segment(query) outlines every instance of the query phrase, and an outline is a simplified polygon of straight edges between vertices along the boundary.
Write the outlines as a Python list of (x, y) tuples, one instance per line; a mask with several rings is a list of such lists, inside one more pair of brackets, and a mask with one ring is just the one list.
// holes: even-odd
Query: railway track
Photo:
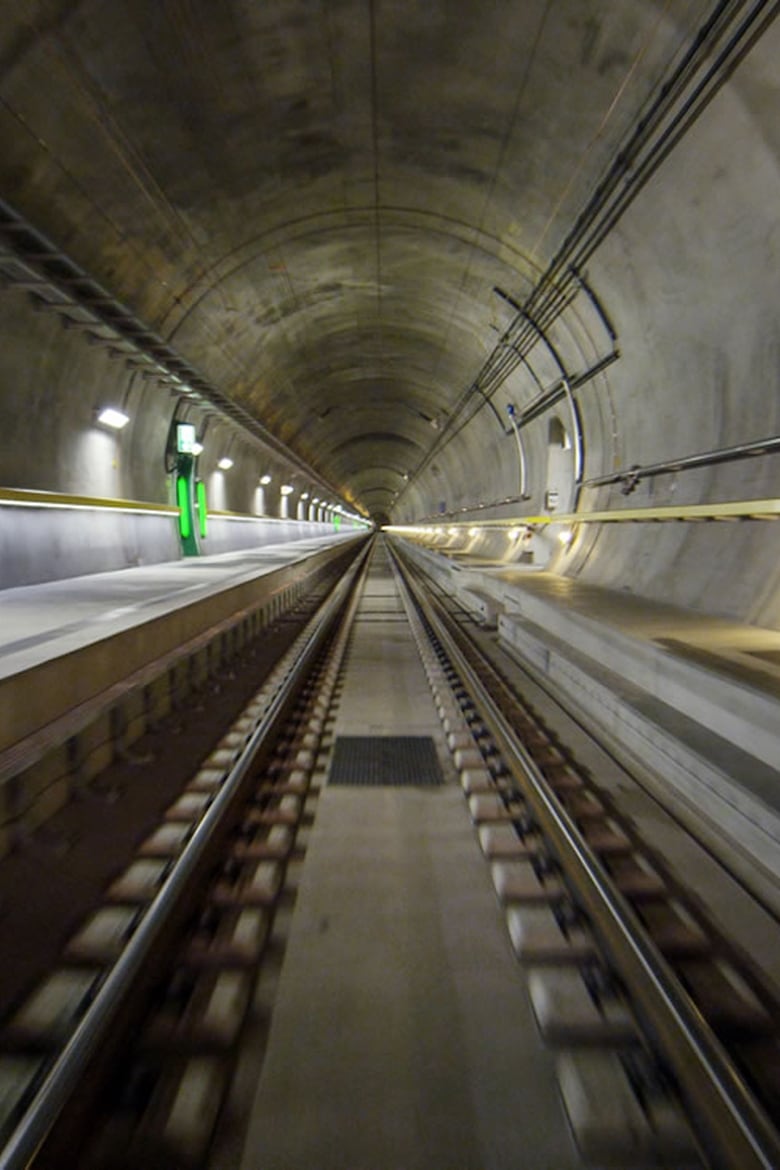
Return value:
[[(678, 1117), (667, 1108), (675, 1095), (691, 1120), (704, 1164), (720, 1168), (780, 1166), (780, 1139), (772, 1118), (780, 1117), (780, 1008), (770, 991), (673, 879), (616, 806), (522, 696), (512, 690), (468, 636), (449, 605), (431, 600), (418, 586), (414, 590), (429, 635), (439, 642), (438, 658), (427, 663), (432, 686), (440, 688), (438, 703), (497, 895), (505, 907), (509, 936), (518, 959), (528, 970), (529, 991), (544, 1039), (567, 1050), (560, 1063), (560, 1079), (569, 1114), (583, 1152), (595, 1161), (612, 1160), (610, 1115), (617, 1100), (638, 1105), (636, 1158), (685, 1156)], [(604, 1111), (580, 1105), (589, 1089), (604, 1098)]]
[[(406, 605), (478, 836), (544, 1039), (561, 1050), (559, 1083), (585, 1161), (630, 1166), (641, 1160), (739, 1170), (780, 1166), (780, 1143), (769, 1116), (777, 1111), (777, 1004), (674, 882), (571, 753), (492, 668), (451, 615), (413, 580), (404, 589)], [(124, 1165), (202, 1166), (232, 1077), (258, 974), (268, 953), (276, 914), (285, 901), (285, 879), (314, 804), (329, 746), (328, 727), (360, 586), (361, 562), (341, 583), (137, 852), (135, 860), (110, 885), (103, 905), (71, 939), (59, 965), (1, 1027), (0, 1048), (4, 1126), (0, 1170), (78, 1164), (87, 1170)], [(632, 1149), (616, 1145), (614, 1113), (627, 1117)]]
[(135, 859), (107, 890), (105, 901), (70, 940), (58, 966), (3, 1025), (0, 1035), (0, 1074), (2, 1117), (0, 1167), (122, 1164), (123, 1156), (169, 1167), (193, 1165), (203, 1154), (229, 1080), (236, 1039), (266, 946), (309, 784), (334, 669), (322, 666), (322, 657), (337, 627), (363, 556), (338, 584), (171, 807), (156, 830), (142, 842)]

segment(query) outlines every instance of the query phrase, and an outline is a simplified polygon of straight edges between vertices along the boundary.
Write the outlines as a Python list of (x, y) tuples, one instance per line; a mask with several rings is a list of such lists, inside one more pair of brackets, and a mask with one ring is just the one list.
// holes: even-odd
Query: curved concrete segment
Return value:
[[(203, 449), (196, 463), (213, 511), (331, 523), (333, 506), (394, 523), (616, 509), (708, 504), (776, 497), (780, 403), (776, 383), (778, 267), (777, 25), (761, 4), (661, 6), (649, 0), (628, 0), (607, 14), (572, 0), (487, 7), (465, 0), (449, 4), (227, 5), (164, 9), (134, 0), (111, 6), (86, 0), (7, 16), (0, 41), (3, 75), (0, 120), (0, 333), (0, 486), (173, 504), (171, 441), (173, 421), (192, 424)], [(553, 546), (550, 568), (588, 580), (770, 626), (780, 623), (778, 528), (764, 523), (651, 525), (589, 525), (575, 541)], [(149, 524), (142, 539), (119, 528), (112, 539), (142, 561), (162, 554)], [(110, 404), (130, 419), (118, 432), (96, 422), (98, 409)], [(709, 464), (706, 455), (744, 447), (750, 457)], [(22, 550), (26, 539), (14, 530), (6, 548)]]

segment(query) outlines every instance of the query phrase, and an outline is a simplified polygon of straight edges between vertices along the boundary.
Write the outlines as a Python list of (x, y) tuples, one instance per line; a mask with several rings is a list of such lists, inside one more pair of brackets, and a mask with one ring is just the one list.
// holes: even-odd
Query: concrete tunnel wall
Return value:
[[(618, 334), (621, 359), (578, 394), (585, 441), (585, 477), (761, 439), (780, 433), (780, 319), (780, 139), (777, 134), (777, 99), (780, 29), (772, 28), (644, 190), (589, 263), (589, 278), (604, 302)], [(561, 572), (663, 601), (772, 627), (780, 626), (780, 525), (769, 523), (581, 526), (576, 543), (556, 553), (549, 566)], [(450, 513), (479, 499), (494, 500), (517, 493), (517, 466), (511, 441), (484, 409), (466, 433), (456, 439), (403, 503), (402, 520), (433, 513), (444, 499)], [(780, 487), (778, 455), (645, 479), (629, 499), (632, 507), (775, 498)], [(531, 499), (524, 509), (530, 515), (545, 509), (548, 414), (524, 430)], [(618, 485), (583, 491), (579, 507), (586, 511), (627, 506)], [(569, 426), (564, 403), (555, 413)], [(462, 516), (477, 521), (481, 514), (469, 509)], [(485, 516), (503, 514), (494, 507)]]
[[(171, 506), (175, 501), (174, 485), (165, 463), (166, 440), (173, 415), (195, 423), (205, 443), (198, 470), (207, 485), (209, 509), (236, 515), (209, 515), (208, 536), (200, 542), (203, 554), (215, 554), (329, 534), (334, 526), (300, 497), (304, 489), (300, 482), (284, 508), (279, 488), (290, 477), (272, 453), (262, 451), (236, 428), (177, 397), (157, 383), (130, 372), (103, 347), (90, 344), (82, 333), (65, 329), (56, 313), (35, 311), (25, 293), (6, 288), (0, 295), (0, 488)], [(181, 553), (176, 516), (149, 511), (116, 511), (106, 508), (17, 506), (0, 500), (0, 589), (67, 577), (178, 559)], [(121, 406), (131, 418), (122, 432), (96, 425), (95, 410), (104, 405)], [(234, 465), (228, 472), (217, 468), (221, 456), (233, 458)], [(271, 473), (272, 483), (261, 488), (258, 476)]]
[[(585, 477), (778, 433), (778, 199), (777, 74), (780, 34), (776, 25), (767, 31), (591, 259), (587, 274), (616, 326), (621, 358), (579, 392), (585, 440)], [(319, 235), (280, 233), (291, 269), (298, 254), (314, 259), (327, 282), (310, 314), (292, 313), (272, 261), (275, 236), (250, 235), (197, 280), (193, 232), (182, 242), (142, 216), (138, 193), (122, 185), (121, 170), (101, 172), (97, 162), (83, 173), (120, 221), (136, 226), (123, 240), (87, 212), (32, 140), (20, 139), (6, 152), (5, 193), (92, 269), (221, 386), (240, 395), (250, 387), (255, 364), (265, 363), (260, 381), (268, 383), (268, 414), (294, 443), (316, 453), (319, 378), (317, 330), (344, 325), (333, 313), (369, 246), (346, 215), (335, 223), (324, 195), (330, 178), (326, 168), (301, 182), (300, 222), (309, 212)], [(34, 313), (24, 294), (9, 289), (0, 294), (0, 485), (172, 503), (161, 455), (174, 401), (159, 384), (144, 381), (74, 332), (64, 332), (53, 313)], [(767, 625), (780, 624), (780, 525), (746, 521), (740, 524), (583, 526), (570, 549), (556, 551), (551, 567), (593, 582)], [(463, 518), (540, 512), (548, 488), (549, 414), (528, 427), (524, 436), (529, 470), (527, 502), (501, 505), (518, 494), (518, 461), (513, 437), (485, 407), (401, 496), (392, 518), (409, 522), (444, 510)], [(494, 282), (523, 300), (543, 262), (507, 236), (495, 240), (475, 227), (466, 170), (430, 175), (414, 196), (420, 205), (447, 194), (447, 211), (462, 224), (461, 236), (439, 237), (437, 264), (418, 284), (403, 321), (410, 332), (432, 337), (439, 319), (425, 305), (445, 300), (467, 244), (481, 238), (465, 292), (476, 300)], [(777, 496), (776, 456), (644, 481), (630, 499), (634, 505)], [(203, 466), (224, 509), (250, 515), (256, 510), (258, 462), (254, 448), (213, 417)], [(12, 66), (8, 92), (22, 92), (30, 121), (77, 164), (87, 145), (47, 104), (27, 58), (47, 59), (32, 40)], [(526, 173), (541, 174), (550, 150), (578, 155), (565, 126), (577, 120), (578, 85), (607, 86), (606, 68), (581, 77), (563, 73), (565, 37), (561, 39), (561, 62), (548, 62), (550, 92), (559, 91), (557, 138), (547, 134), (540, 157), (527, 160)], [(427, 220), (413, 208), (405, 220), (383, 227), (389, 299), (426, 235)], [(604, 353), (604, 338), (579, 304), (555, 326), (554, 338), (576, 371)], [(494, 199), (510, 211), (520, 239), (524, 218), (543, 225), (550, 211), (538, 182), (519, 202), (519, 184), (504, 181)], [(451, 347), (459, 345), (475, 368), (487, 342), (458, 303), (451, 319)], [(132, 421), (120, 437), (95, 431), (92, 407), (110, 398), (126, 403)], [(114, 552), (128, 563), (162, 554), (151, 523)], [(516, 373), (495, 399), (500, 418), (509, 401), (522, 405), (537, 391)], [(286, 345), (308, 355), (311, 378), (293, 388), (285, 379)], [(619, 507), (625, 503), (617, 486), (582, 493), (581, 508)], [(181, 205), (193, 212), (209, 175), (196, 167)], [(221, 426), (236, 466), (220, 479), (215, 472)], [(408, 449), (416, 459), (434, 434), (421, 422)], [(614, 29), (653, 5), (625, 3), (615, 17)], [(307, 412), (305, 425), (291, 432), (284, 416), (290, 403)], [(121, 97), (120, 72), (105, 64), (107, 82)], [(690, 17), (667, 12), (659, 20), (662, 31)], [(245, 342), (248, 356), (236, 381), (234, 355)], [(498, 328), (506, 318), (506, 308), (494, 300), (490, 310)], [(607, 144), (595, 136), (590, 147), (608, 161)], [(443, 379), (462, 376), (444, 355)], [(360, 348), (363, 326), (356, 318), (353, 341)], [(556, 373), (541, 361), (539, 370), (547, 383)], [(368, 283), (362, 294), (369, 305), (375, 293)], [(402, 488), (400, 461), (392, 471)], [(554, 412), (567, 427), (566, 409)], [(353, 482), (370, 482), (360, 470)]]
[[(775, 24), (673, 152), (593, 258), (591, 276), (607, 296), (624, 356), (608, 373), (607, 395), (581, 394), (589, 449), (587, 475), (739, 444), (780, 434), (780, 321), (776, 312), (780, 297), (780, 139), (777, 134), (777, 96), (780, 31)], [(563, 567), (591, 582), (620, 585), (642, 595), (772, 626), (780, 625), (780, 528), (772, 523), (748, 522), (739, 524), (621, 526), (620, 532), (606, 527), (571, 551)], [(777, 497), (780, 484), (778, 455), (644, 480), (630, 498), (631, 507)], [(581, 506), (599, 509), (626, 505), (617, 486), (585, 493)]]

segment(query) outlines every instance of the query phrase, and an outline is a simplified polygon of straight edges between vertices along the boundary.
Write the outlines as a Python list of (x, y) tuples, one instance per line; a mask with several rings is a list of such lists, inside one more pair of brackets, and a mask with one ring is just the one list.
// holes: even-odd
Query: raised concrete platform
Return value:
[(349, 534), (313, 538), (259, 549), (98, 574), (3, 591), (0, 606), (0, 854), (11, 845), (14, 833), (28, 831), (62, 806), (72, 789), (92, 778), (152, 723), (227, 663), (233, 651), (291, 605), (326, 564), (362, 538)]
[(350, 538), (332, 536), (259, 549), (87, 576), (3, 591), (0, 609), (0, 751), (92, 695), (245, 608), (258, 598), (258, 583), (275, 573), (274, 589), (282, 590), (316, 558), (324, 558)]
[(538, 678), (604, 736), (606, 742), (659, 778), (657, 793), (663, 800), (664, 790), (707, 838), (728, 846), (738, 870), (745, 860), (763, 897), (780, 893), (780, 632), (691, 612), (520, 566), (489, 566), (461, 560), (457, 565), (429, 550), (412, 549), (412, 556), (453, 594), (467, 602), (475, 587), (492, 598), (498, 612), (498, 636)]
[(23, 672), (35, 666), (146, 623), (252, 582), (277, 570), (295, 565), (353, 538), (351, 535), (330, 535), (207, 557), (187, 558), (165, 563), (76, 577), (41, 584), (5, 589), (0, 596), (0, 679)]

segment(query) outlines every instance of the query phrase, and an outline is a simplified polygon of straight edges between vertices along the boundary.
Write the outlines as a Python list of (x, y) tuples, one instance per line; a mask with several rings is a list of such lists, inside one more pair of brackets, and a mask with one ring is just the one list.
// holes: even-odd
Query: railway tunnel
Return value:
[[(260, 909), (271, 925), (251, 994), (271, 1037), (243, 1043), (237, 1089), (209, 1156), (184, 1099), (219, 1096), (202, 1066), (181, 1073), (182, 1041), (164, 1136), (186, 1165), (773, 1165), (779, 1074), (778, 5), (760, 0), (477, 3), (36, 0), (0, 18), (0, 1119), (6, 1170), (71, 1122), (23, 1119), (74, 1056), (18, 1024), (72, 939), (153, 829), (206, 772), (239, 791), (248, 763), (226, 762), (226, 727), (255, 692), (277, 695), (254, 719), (261, 770), (252, 864), (281, 865), (280, 889), (247, 895), (247, 912)], [(587, 918), (608, 957), (583, 959), (592, 1004), (615, 971), (644, 1041), (615, 1028), (595, 1074), (567, 1014), (548, 1025), (572, 953), (527, 959), (528, 914), (553, 907), (567, 939)], [(279, 663), (322, 638), (326, 597), (354, 579), (350, 632), (331, 671), (335, 692), (317, 715), (283, 679)], [(666, 976), (654, 958), (640, 977), (616, 940), (629, 919), (595, 908), (606, 868), (679, 981), (664, 993), (680, 1019), (709, 1020), (705, 1036), (669, 1039), (654, 992)], [(88, 1033), (87, 1004), (110, 981), (55, 976), (48, 1009), (61, 1036), (62, 1010)], [(343, 1048), (334, 1083), (291, 1138), (301, 1101), (316, 1098), (322, 1066), (311, 1055)], [(483, 1002), (491, 987), (518, 1038), (510, 1053)], [(276, 719), (298, 719), (287, 749), (258, 746)], [(656, 871), (674, 892), (674, 926), (654, 905)], [(456, 697), (479, 686), (478, 652), (498, 674), (490, 696)], [(545, 896), (521, 891), (516, 867), (531, 857)], [(324, 958), (319, 999), (302, 986), (314, 955)], [(738, 1025), (714, 986), (744, 990)], [(185, 833), (161, 869), (185, 873)], [(398, 945), (360, 949), (383, 923)], [(697, 1120), (687, 1145), (670, 1100)], [(387, 1091), (371, 1093), (373, 1065), (382, 1053)], [(622, 1123), (593, 1103), (624, 1100)], [(622, 842), (642, 838), (639, 860), (625, 861)], [(133, 995), (113, 1012), (141, 1019)], [(534, 1027), (565, 1056), (543, 1055)], [(269, 839), (302, 821), (283, 849)], [(233, 842), (238, 814), (213, 839)]]

